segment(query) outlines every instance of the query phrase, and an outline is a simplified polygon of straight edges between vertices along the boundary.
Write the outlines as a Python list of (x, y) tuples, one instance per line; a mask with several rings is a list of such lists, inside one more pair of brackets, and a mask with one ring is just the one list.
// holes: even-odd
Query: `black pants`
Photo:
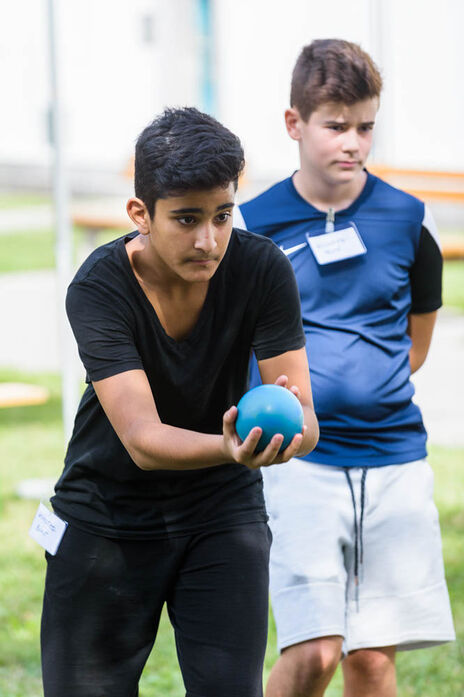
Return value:
[(203, 533), (165, 540), (121, 541), (88, 534), (69, 525), (56, 556), (46, 555), (48, 564), (45, 588), (41, 636), (44, 697), (137, 697), (139, 679), (156, 637), (162, 606), (166, 603), (175, 634), (178, 657), (188, 697), (262, 697), (262, 669), (266, 644), (268, 608), (268, 564), (270, 533), (264, 522), (232, 527), (224, 531)]

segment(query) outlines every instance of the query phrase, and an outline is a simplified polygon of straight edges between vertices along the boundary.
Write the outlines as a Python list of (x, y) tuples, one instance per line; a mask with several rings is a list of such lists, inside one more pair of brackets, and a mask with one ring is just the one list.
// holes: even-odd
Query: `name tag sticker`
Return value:
[(52, 555), (55, 555), (57, 551), (67, 527), (68, 523), (62, 520), (47, 508), (44, 504), (40, 503), (29, 531), (29, 536), (33, 539), (47, 551)]
[(355, 226), (351, 224), (349, 227), (315, 236), (310, 236), (306, 234), (307, 240), (319, 266), (340, 261), (365, 254), (367, 250)]

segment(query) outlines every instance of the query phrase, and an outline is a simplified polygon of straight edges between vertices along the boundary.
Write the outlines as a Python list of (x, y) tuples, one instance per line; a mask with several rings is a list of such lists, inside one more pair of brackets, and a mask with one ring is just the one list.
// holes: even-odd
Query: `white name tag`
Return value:
[(29, 532), (30, 537), (34, 540), (53, 556), (57, 551), (63, 536), (66, 530), (68, 523), (62, 520), (52, 512), (48, 510), (44, 504), (40, 503)]
[(356, 229), (352, 226), (343, 229), (310, 237), (309, 234), (306, 235), (308, 242), (315, 257), (319, 265), (322, 265), (335, 262), (365, 254), (367, 250)]

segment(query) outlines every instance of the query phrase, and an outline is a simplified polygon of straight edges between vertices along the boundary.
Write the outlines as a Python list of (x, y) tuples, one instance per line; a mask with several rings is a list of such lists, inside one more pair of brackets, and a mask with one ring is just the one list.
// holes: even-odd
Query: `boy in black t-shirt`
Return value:
[[(61, 478), (52, 501), (55, 513), (69, 524), (55, 556), (49, 555), (42, 623), (42, 659), (45, 697), (136, 697), (141, 673), (154, 642), (163, 602), (167, 602), (187, 694), (205, 697), (255, 697), (262, 695), (261, 676), (266, 641), (269, 537), (259, 467), (279, 464), (309, 452), (316, 444), (318, 430), (313, 408), (297, 288), (289, 262), (271, 241), (233, 228), (231, 215), (238, 176), (243, 166), (243, 153), (238, 139), (214, 119), (192, 108), (168, 110), (143, 131), (136, 144), (135, 195), (126, 206), (137, 231), (97, 249), (78, 271), (68, 291), (67, 309), (89, 383), (80, 403)], [(300, 399), (306, 420), (303, 430), (281, 454), (282, 435), (276, 434), (263, 452), (254, 454), (261, 432), (255, 427), (242, 444), (235, 431), (236, 403), (246, 389), (249, 352), (255, 351), (263, 381), (288, 387)]]

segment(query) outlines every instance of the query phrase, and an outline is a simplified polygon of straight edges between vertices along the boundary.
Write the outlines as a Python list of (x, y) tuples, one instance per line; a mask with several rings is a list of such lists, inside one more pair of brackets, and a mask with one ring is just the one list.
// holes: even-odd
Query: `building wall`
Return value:
[(297, 148), (285, 132), (283, 114), (289, 103), (289, 87), (292, 68), (302, 46), (317, 38), (337, 37), (357, 42), (374, 57), (384, 77), (384, 87), (376, 131), (374, 152), (375, 158), (401, 167), (462, 170), (464, 161), (464, 141), (459, 126), (464, 116), (464, 82), (462, 78), (464, 51), (461, 36), (464, 23), (464, 4), (459, 0), (362, 0), (333, 0), (329, 3), (304, 0), (217, 0), (216, 5), (219, 113), (244, 140), (251, 175), (260, 178), (275, 178), (297, 166)]
[[(58, 0), (56, 20), (58, 31), (58, 67), (67, 161), (73, 170), (90, 171), (122, 171), (127, 167), (138, 133), (165, 105), (195, 103), (198, 99), (197, 32), (190, 30), (195, 23), (195, 3), (187, 0)], [(51, 158), (48, 123), (50, 96), (50, 70), (47, 13), (45, 0), (17, 0), (0, 8), (0, 58), (10, 68), (1, 75), (2, 94), (8, 94), (8, 107), (0, 115), (0, 164), (40, 166), (48, 166)], [(11, 31), (15, 27), (21, 27), (21, 31)]]
[[(213, 70), (216, 95), (215, 114), (242, 138), (246, 149), (249, 176), (259, 180), (273, 180), (297, 167), (297, 148), (285, 132), (283, 113), (288, 104), (291, 69), (302, 46), (315, 38), (338, 37), (354, 40), (373, 54), (386, 80), (376, 134), (375, 157), (394, 165), (420, 168), (463, 169), (464, 143), (460, 128), (464, 111), (463, 50), (464, 3), (459, 0), (334, 0), (326, 4), (310, 0), (210, 0), (214, 22)], [(128, 164), (138, 132), (166, 105), (201, 105), (201, 37), (199, 33), (198, 0), (57, 0), (60, 65), (67, 160), (73, 172), (81, 171), (86, 182), (102, 173), (120, 173)], [(47, 137), (47, 113), (50, 100), (46, 0), (17, 0), (0, 6), (0, 80), (4, 104), (0, 114), (0, 169), (21, 168), (23, 178), (36, 167), (48, 168), (52, 152)]]
[(215, 5), (216, 12), (218, 65), (217, 80), (219, 115), (243, 140), (247, 157), (249, 177), (261, 179), (273, 179), (297, 167), (297, 146), (286, 134), (283, 114), (289, 103), (290, 79), (294, 63), (302, 47), (315, 38), (337, 37), (349, 39), (365, 44), (368, 37), (369, 14), (367, 10), (368, 0), (352, 0), (348, 3), (338, 0), (326, 3), (304, 0), (253, 0), (219, 0)]

